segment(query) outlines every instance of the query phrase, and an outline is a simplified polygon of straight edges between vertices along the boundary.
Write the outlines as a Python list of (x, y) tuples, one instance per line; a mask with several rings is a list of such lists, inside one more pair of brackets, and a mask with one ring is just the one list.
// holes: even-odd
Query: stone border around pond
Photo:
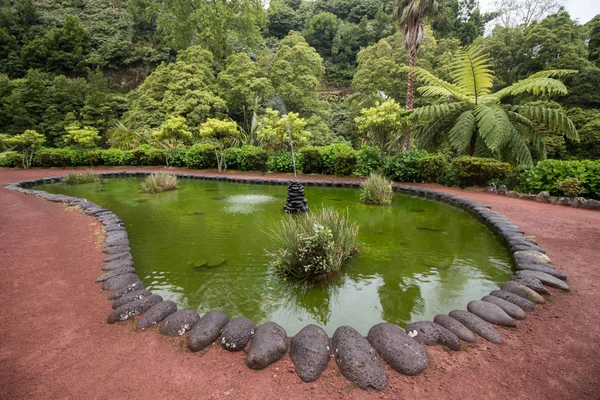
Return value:
[(562, 196), (556, 197), (551, 196), (548, 192), (544, 191), (537, 194), (525, 194), (514, 191), (509, 191), (505, 185), (502, 185), (497, 188), (491, 187), (485, 187), (486, 192), (505, 196), (509, 197), (535, 201), (542, 203), (578, 208), (593, 210), (600, 210), (600, 201), (593, 199), (586, 199), (582, 197), (571, 198)]
[[(511, 279), (489, 295), (467, 303), (467, 311), (455, 310), (435, 316), (434, 321), (420, 321), (409, 324), (405, 330), (391, 323), (380, 323), (373, 326), (365, 338), (350, 326), (339, 326), (331, 339), (322, 328), (316, 325), (307, 325), (290, 340), (283, 328), (273, 322), (267, 322), (257, 327), (254, 322), (246, 318), (229, 319), (223, 312), (215, 310), (201, 316), (194, 310), (177, 310), (176, 304), (148, 291), (135, 272), (127, 231), (122, 220), (111, 211), (84, 199), (26, 188), (36, 185), (61, 182), (63, 176), (56, 176), (4, 185), (6, 189), (20, 192), (82, 209), (85, 214), (95, 217), (103, 224), (106, 235), (103, 252), (107, 255), (104, 259), (103, 274), (96, 279), (109, 294), (108, 299), (114, 301), (107, 322), (113, 323), (141, 316), (136, 323), (136, 329), (142, 331), (160, 323), (160, 333), (169, 336), (188, 335), (188, 347), (193, 352), (205, 349), (219, 338), (223, 348), (229, 351), (246, 350), (246, 363), (252, 369), (262, 369), (282, 358), (289, 351), (297, 373), (304, 382), (316, 381), (326, 368), (332, 354), (343, 376), (363, 389), (383, 390), (387, 387), (388, 377), (381, 359), (397, 372), (407, 375), (418, 375), (428, 367), (428, 354), (424, 346), (443, 345), (455, 351), (461, 351), (461, 342), (476, 343), (476, 335), (494, 344), (502, 344), (501, 334), (492, 325), (516, 327), (515, 319), (525, 319), (525, 312), (533, 312), (536, 304), (545, 304), (545, 296), (550, 294), (546, 286), (569, 291), (565, 274), (554, 266), (535, 240), (524, 235), (523, 231), (499, 213), (492, 211), (490, 206), (449, 194), (429, 189), (393, 184), (394, 191), (444, 202), (463, 209), (476, 217), (501, 237), (510, 249), (514, 260), (516, 272)], [(176, 173), (179, 178), (225, 181), (239, 183), (287, 185), (287, 180), (256, 178), (246, 178)], [(361, 187), (358, 182), (307, 180), (301, 182), (307, 186)], [(107, 172), (95, 174), (101, 178), (146, 176), (152, 172)]]

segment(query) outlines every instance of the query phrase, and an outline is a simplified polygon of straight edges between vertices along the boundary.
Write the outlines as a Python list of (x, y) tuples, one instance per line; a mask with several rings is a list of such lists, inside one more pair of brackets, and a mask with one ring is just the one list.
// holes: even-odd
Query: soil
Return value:
[[(296, 375), (289, 356), (261, 371), (251, 370), (245, 365), (244, 352), (232, 353), (222, 350), (217, 343), (201, 353), (190, 353), (184, 339), (161, 336), (155, 329), (136, 333), (134, 321), (110, 325), (105, 322), (112, 306), (94, 279), (102, 273), (101, 228), (96, 220), (61, 205), (0, 188), (0, 303), (2, 307), (0, 330), (0, 398), (163, 398), (242, 399), (371, 398), (502, 399), (511, 398), (544, 399), (600, 399), (600, 325), (597, 318), (600, 305), (600, 212), (544, 204), (474, 191), (428, 185), (432, 188), (486, 203), (509, 218), (537, 240), (558, 267), (567, 273), (572, 292), (565, 293), (552, 289), (552, 300), (518, 323), (518, 329), (499, 328), (505, 343), (497, 346), (480, 340), (459, 353), (429, 346), (430, 367), (417, 377), (404, 376), (388, 369), (389, 388), (380, 393), (362, 391), (341, 376), (332, 357), (323, 376), (314, 383), (304, 384)], [(66, 174), (65, 170), (0, 170), (0, 184), (41, 177)], [(269, 175), (289, 179), (289, 174)]]

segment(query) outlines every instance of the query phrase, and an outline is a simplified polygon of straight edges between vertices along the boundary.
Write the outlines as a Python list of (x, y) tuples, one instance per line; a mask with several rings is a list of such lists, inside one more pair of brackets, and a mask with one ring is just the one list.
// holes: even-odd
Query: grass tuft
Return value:
[(280, 224), (276, 229), (272, 229), (270, 234), (273, 244), (272, 249), (267, 252), (272, 258), (269, 265), (278, 275), (303, 280), (321, 280), (338, 271), (344, 263), (357, 252), (358, 224), (350, 221), (347, 215), (342, 215), (333, 209), (325, 208), (317, 212), (310, 212), (303, 215), (283, 217)]
[(176, 175), (168, 173), (153, 173), (146, 177), (144, 181), (140, 182), (140, 191), (146, 193), (157, 193), (165, 191), (177, 189), (178, 180)]
[(392, 181), (382, 175), (374, 173), (371, 173), (367, 179), (361, 184), (362, 190), (360, 197), (360, 201), (367, 204), (392, 205), (393, 195)]
[(99, 180), (98, 176), (94, 174), (92, 170), (88, 170), (82, 173), (72, 172), (70, 173), (62, 179), (63, 183), (70, 185), (83, 184), (95, 182)]

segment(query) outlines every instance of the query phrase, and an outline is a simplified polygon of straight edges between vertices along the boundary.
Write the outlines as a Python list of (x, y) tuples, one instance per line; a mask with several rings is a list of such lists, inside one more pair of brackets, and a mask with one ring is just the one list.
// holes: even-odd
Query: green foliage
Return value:
[(447, 157), (438, 154), (436, 155), (429, 155), (420, 160), (420, 172), (421, 178), (423, 182), (440, 182), (440, 181), (446, 172), (449, 163)]
[(82, 128), (77, 125), (70, 125), (65, 128), (66, 133), (63, 137), (65, 143), (70, 144), (76, 147), (81, 148), (91, 148), (95, 147), (100, 138), (99, 132), (96, 128), (85, 126)]
[(286, 150), (290, 149), (290, 132), (295, 148), (299, 149), (307, 145), (310, 139), (310, 133), (305, 130), (307, 122), (296, 113), (291, 112), (282, 116), (280, 116), (278, 111), (268, 108), (258, 124), (257, 139), (262, 147), (270, 151), (279, 150)]
[(134, 157), (132, 151), (126, 151), (118, 149), (106, 149), (102, 154), (102, 160), (105, 165), (118, 166), (129, 165), (133, 165)]
[(374, 146), (364, 146), (357, 152), (357, 164), (355, 174), (359, 176), (368, 176), (373, 173), (379, 172), (383, 166), (383, 153), (378, 147)]
[(339, 176), (345, 176), (352, 175), (357, 163), (357, 157), (356, 152), (353, 148), (346, 144), (333, 144), (321, 148), (323, 163), (323, 169), (322, 173), (327, 174), (331, 174)]
[(46, 141), (45, 137), (33, 130), (28, 130), (18, 135), (5, 137), (0, 139), (5, 147), (9, 149), (16, 149), (22, 156), (22, 164), (24, 168), (30, 168), (32, 164), (35, 153)]
[(178, 179), (176, 175), (168, 173), (152, 173), (145, 178), (139, 185), (140, 191), (146, 193), (158, 193), (166, 191), (173, 190), (177, 189), (177, 185)]
[(171, 116), (163, 123), (159, 129), (153, 136), (154, 139), (162, 145), (162, 147), (169, 149), (174, 149), (183, 144), (189, 143), (192, 139), (192, 132), (190, 131), (185, 119), (180, 116)]
[(17, 167), (21, 167), (23, 164), (23, 155), (15, 151), (7, 151), (3, 152), (0, 152), (0, 167), (6, 167), (10, 168)]
[(558, 184), (567, 179), (578, 179), (583, 187), (583, 196), (598, 199), (600, 199), (600, 160), (592, 161), (589, 160), (579, 161), (546, 160), (539, 163), (533, 168), (524, 172), (521, 176), (519, 191), (526, 193), (538, 193), (542, 191), (546, 191), (553, 195), (560, 195), (564, 193), (559, 189)]
[(229, 147), (237, 145), (241, 137), (240, 131), (237, 125), (234, 121), (227, 121), (210, 118), (200, 127), (200, 137), (215, 146), (215, 154), (219, 171), (225, 170), (227, 167), (227, 150)]
[(428, 157), (428, 153), (423, 150), (414, 149), (403, 152), (387, 157), (384, 161), (384, 173), (394, 181), (409, 182), (421, 182), (423, 178), (421, 174), (421, 164), (422, 160)]
[(320, 174), (323, 170), (323, 156), (321, 151), (319, 147), (311, 146), (306, 146), (299, 150), (299, 154), (302, 161), (301, 164), (302, 165), (301, 170), (305, 173), (309, 174), (314, 173)]
[(583, 183), (579, 178), (567, 178), (557, 183), (557, 189), (562, 192), (566, 196), (572, 198), (578, 197), (584, 192)]
[(393, 195), (392, 181), (382, 175), (374, 173), (371, 173), (366, 180), (362, 182), (361, 186), (362, 190), (360, 196), (360, 201), (367, 204), (392, 205)]
[(596, 67), (600, 68), (600, 14), (597, 15), (591, 20), (586, 24), (589, 33), (588, 50), (588, 60), (594, 63)]
[(324, 208), (317, 212), (312, 212), (299, 216), (285, 216), (276, 228), (271, 229), (272, 248), (268, 252), (272, 259), (269, 265), (276, 273), (282, 276), (302, 280), (309, 280), (324, 279), (338, 271), (346, 261), (357, 252), (358, 225), (350, 220), (348, 216), (344, 216), (332, 209)]
[(443, 183), (448, 186), (457, 186), (461, 187), (474, 186), (485, 186), (491, 181), (502, 181), (511, 173), (512, 169), (510, 164), (491, 159), (464, 156), (453, 159), (443, 179)]
[(164, 165), (167, 163), (167, 153), (164, 149), (155, 148), (149, 145), (142, 145), (132, 150), (131, 151), (136, 165), (149, 165), (153, 166)]
[(377, 146), (387, 154), (401, 150), (401, 145), (408, 127), (409, 115), (407, 111), (403, 110), (401, 106), (392, 99), (390, 99), (375, 107), (365, 109), (361, 110), (361, 116), (355, 119), (359, 137), (363, 143), (373, 146)]
[(187, 151), (184, 157), (184, 162), (186, 167), (196, 169), (206, 169), (218, 167), (217, 166), (216, 150), (214, 145), (202, 143), (192, 145)]
[(93, 173), (90, 169), (82, 173), (72, 172), (63, 177), (62, 182), (68, 185), (84, 184), (89, 183), (95, 182), (99, 180), (99, 177)]
[(228, 149), (227, 158), (227, 164), (231, 169), (243, 171), (264, 171), (267, 167), (267, 161), (269, 157), (269, 153), (261, 147), (249, 145), (245, 145), (241, 147)]
[[(268, 152), (267, 171), (274, 172), (293, 172), (293, 163), (292, 156), (291, 152), (278, 150), (279, 151)], [(301, 156), (297, 153), (295, 153), (296, 159), (296, 165), (299, 165)]]

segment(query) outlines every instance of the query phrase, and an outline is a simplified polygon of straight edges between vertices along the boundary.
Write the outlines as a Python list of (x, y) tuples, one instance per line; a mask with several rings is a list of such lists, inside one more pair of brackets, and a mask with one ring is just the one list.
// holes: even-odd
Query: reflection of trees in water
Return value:
[(379, 300), (382, 307), (382, 316), (383, 320), (392, 323), (405, 325), (410, 322), (413, 311), (421, 312), (423, 305), (423, 300), (421, 296), (421, 289), (418, 283), (409, 278), (401, 279), (384, 279), (384, 283), (378, 289)]

